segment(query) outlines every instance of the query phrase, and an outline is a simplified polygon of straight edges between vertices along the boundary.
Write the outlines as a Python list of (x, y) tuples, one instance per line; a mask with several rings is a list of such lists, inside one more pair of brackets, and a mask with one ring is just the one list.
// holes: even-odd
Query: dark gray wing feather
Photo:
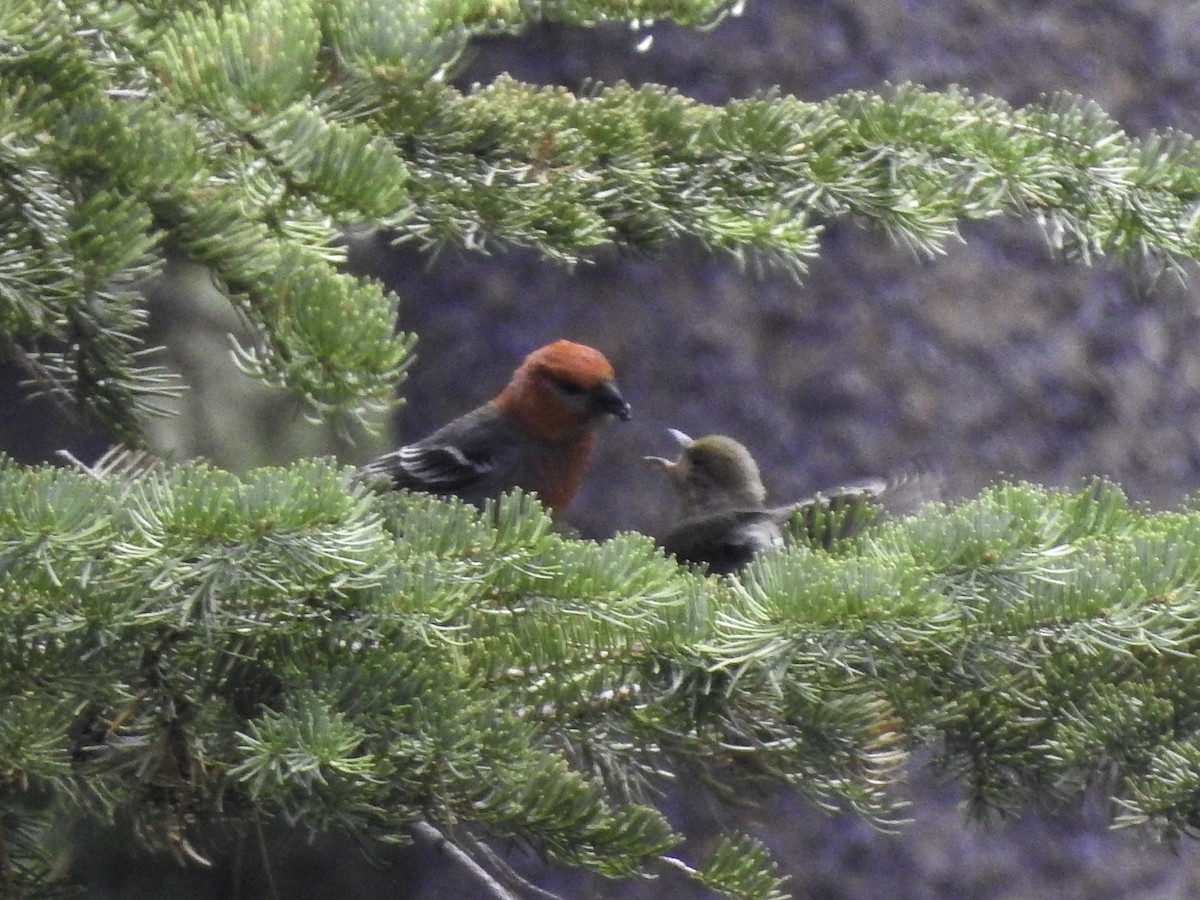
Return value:
[(730, 510), (683, 521), (666, 535), (661, 542), (664, 549), (682, 562), (704, 564), (711, 574), (726, 574), (741, 569), (757, 555), (769, 549), (782, 546), (782, 536), (780, 524), (772, 510)]
[(492, 404), (487, 404), (452, 422), (420, 441), (405, 445), (372, 461), (359, 470), (360, 476), (369, 481), (388, 477), (394, 488), (446, 495), (456, 495), (475, 503), (491, 494), (498, 494), (507, 487), (503, 483), (515, 452), (515, 431)]

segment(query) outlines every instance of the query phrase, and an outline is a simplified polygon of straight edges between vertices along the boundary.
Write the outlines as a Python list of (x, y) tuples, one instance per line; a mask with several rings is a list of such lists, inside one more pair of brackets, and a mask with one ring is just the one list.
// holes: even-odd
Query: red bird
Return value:
[(516, 370), (507, 386), (492, 400), (454, 420), (427, 437), (379, 457), (359, 470), (368, 480), (387, 475), (394, 487), (441, 495), (454, 495), (477, 506), (514, 488), (535, 492), (552, 512), (562, 511), (574, 497), (587, 471), (598, 428), (613, 417), (628, 421), (631, 409), (617, 387), (612, 366), (602, 353), (588, 346), (561, 339), (531, 352)]

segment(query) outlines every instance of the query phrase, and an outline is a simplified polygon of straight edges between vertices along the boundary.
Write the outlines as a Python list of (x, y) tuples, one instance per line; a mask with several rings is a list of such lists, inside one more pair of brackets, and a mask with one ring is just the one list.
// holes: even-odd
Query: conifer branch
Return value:
[[(826, 550), (800, 546), (764, 557), (738, 578), (699, 578), (632, 534), (599, 544), (558, 536), (532, 499), (515, 495), (484, 511), (430, 497), (368, 494), (339, 469), (313, 461), (236, 477), (197, 463), (169, 468), (117, 456), (87, 471), (0, 465), (0, 491), (13, 502), (0, 509), (0, 701), (6, 725), (0, 764), (19, 788), (1, 796), (5, 821), (24, 820), (34, 800), (88, 816), (127, 815), (143, 838), (175, 852), (199, 852), (188, 822), (273, 817), (374, 835), (397, 834), (428, 813), (528, 842), (555, 859), (615, 878), (647, 877), (683, 840), (655, 808), (646, 780), (684, 771), (725, 790), (782, 782), (834, 808), (849, 805), (884, 823), (904, 805), (899, 769), (911, 748), (927, 744), (966, 781), (982, 809), (1006, 808), (1027, 797), (1069, 801), (1101, 770), (1123, 818), (1173, 833), (1190, 829), (1200, 794), (1191, 746), (1200, 730), (1200, 679), (1195, 678), (1200, 512), (1148, 513), (1103, 482), (1074, 493), (1003, 484), (962, 505), (871, 528)], [(694, 878), (733, 897), (779, 896), (768, 853), (745, 837), (731, 836), (709, 859), (690, 866)], [(27, 854), (30, 847), (12, 840), (6, 853)]]
[[(129, 818), (142, 841), (198, 862), (193, 824), (277, 820), (368, 835), (432, 839), (497, 897), (508, 890), (422, 817), (527, 841), (551, 858), (614, 878), (650, 877), (664, 865), (731, 897), (778, 898), (782, 883), (762, 845), (730, 834), (702, 861), (683, 863), (687, 841), (654, 805), (654, 782), (684, 772), (720, 790), (783, 782), (821, 803), (890, 823), (904, 803), (899, 774), (911, 748), (930, 745), (986, 809), (1075, 797), (1099, 775), (1123, 822), (1184, 834), (1200, 819), (1200, 512), (1146, 513), (1104, 482), (1074, 493), (1003, 484), (970, 501), (818, 547), (790, 547), (730, 579), (702, 579), (633, 534), (596, 544), (559, 535), (534, 499), (512, 495), (485, 510), (418, 496), (371, 497), (331, 463), (312, 461), (245, 474), (115, 456), (80, 471), (0, 465), (0, 886), (37, 892), (53, 871), (42, 838), (51, 814)], [(821, 221), (847, 216), (875, 224), (923, 254), (936, 254), (964, 221), (1003, 216), (1038, 224), (1053, 248), (1086, 263), (1102, 253), (1180, 265), (1199, 256), (1200, 150), (1187, 134), (1131, 138), (1095, 105), (1065, 96), (1017, 109), (992, 97), (903, 86), (809, 103), (775, 93), (712, 107), (659, 86), (594, 85), (575, 93), (502, 79), (461, 92), (444, 81), (473, 35), (518, 31), (537, 21), (710, 24), (737, 6), (716, 0), (350, 0), (164, 4), (6, 0), (0, 15), (0, 338), (45, 390), (99, 416), (136, 443), (142, 422), (180, 387), (144, 345), (145, 287), (169, 246), (204, 264), (252, 329), (235, 358), (247, 373), (292, 392), (322, 417), (361, 416), (389, 401), (408, 364), (414, 338), (393, 333), (397, 297), (343, 272), (342, 227), (367, 221), (424, 246), (524, 246), (571, 264), (606, 246), (645, 251), (688, 237), (737, 258), (800, 272), (819, 247)]]
[(923, 254), (936, 254), (964, 221), (1003, 216), (1035, 222), (1055, 249), (1086, 263), (1102, 253), (1179, 265), (1200, 253), (1195, 211), (1199, 155), (1194, 138), (1178, 133), (1134, 140), (1094, 105), (1063, 95), (1018, 110), (993, 97), (901, 86), (877, 93), (850, 92), (816, 104), (773, 93), (716, 107), (698, 103), (660, 86), (594, 85), (577, 94), (500, 79), (462, 94), (442, 80), (472, 35), (519, 30), (542, 18), (585, 24), (666, 20), (695, 25), (714, 21), (737, 5), (709, 0), (523, 3), (341, 1), (320, 12), (302, 0), (256, 0), (220, 7), (159, 11), (112, 1), (78, 13), (71, 4), (14, 0), (0, 13), (5, 53), (0, 68), (0, 190), (8, 201), (0, 223), (0, 330), (46, 391), (92, 410), (136, 441), (139, 417), (162, 410), (180, 386), (140, 346), (146, 312), (138, 291), (156, 273), (164, 245), (206, 264), (254, 329), (251, 343), (236, 354), (246, 372), (291, 391), (320, 416), (364, 418), (393, 399), (414, 339), (393, 336), (396, 297), (341, 273), (341, 226), (372, 221), (403, 240), (484, 250), (497, 245), (527, 246), (571, 264), (608, 245), (644, 252), (688, 236), (743, 261), (770, 264), (800, 274), (819, 248), (820, 222), (848, 215), (875, 224)]

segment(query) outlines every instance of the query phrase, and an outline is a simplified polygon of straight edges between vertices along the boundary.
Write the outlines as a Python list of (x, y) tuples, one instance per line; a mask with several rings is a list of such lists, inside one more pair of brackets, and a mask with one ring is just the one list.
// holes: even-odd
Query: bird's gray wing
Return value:
[(878, 496), (886, 487), (886, 482), (878, 479), (857, 484), (820, 492), (801, 502), (773, 511), (781, 523), (787, 523), (792, 536), (810, 545), (829, 549), (835, 541), (853, 536), (879, 518)]
[(741, 569), (760, 553), (781, 546), (783, 542), (780, 526), (771, 511), (734, 509), (682, 521), (660, 541), (664, 549), (682, 562), (704, 564), (712, 574), (727, 574)]
[(898, 473), (886, 479), (875, 478), (819, 492), (808, 499), (772, 512), (782, 515), (780, 521), (787, 524), (790, 535), (812, 546), (830, 547), (834, 541), (854, 536), (881, 519), (896, 518), (914, 513), (927, 503), (941, 499), (941, 478), (932, 471), (919, 470)]
[(437, 494), (454, 494), (475, 503), (488, 492), (488, 485), (502, 481), (505, 469), (511, 465), (513, 446), (511, 430), (500, 417), (498, 411), (489, 404), (453, 421), (423, 440), (403, 446), (374, 460), (360, 469), (360, 476), (367, 480), (388, 477), (393, 487)]

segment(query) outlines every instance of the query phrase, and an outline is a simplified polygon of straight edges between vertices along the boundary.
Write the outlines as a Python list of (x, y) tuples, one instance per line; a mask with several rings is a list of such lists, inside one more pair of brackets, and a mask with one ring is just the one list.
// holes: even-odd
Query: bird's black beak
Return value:
[(591, 402), (593, 408), (600, 412), (612, 415), (624, 422), (631, 418), (631, 408), (629, 403), (624, 399), (614, 381), (606, 381), (593, 390)]

